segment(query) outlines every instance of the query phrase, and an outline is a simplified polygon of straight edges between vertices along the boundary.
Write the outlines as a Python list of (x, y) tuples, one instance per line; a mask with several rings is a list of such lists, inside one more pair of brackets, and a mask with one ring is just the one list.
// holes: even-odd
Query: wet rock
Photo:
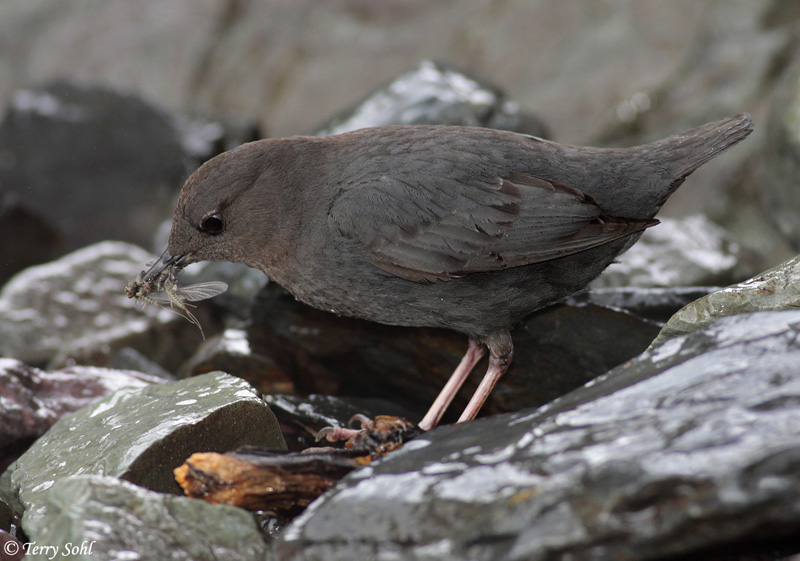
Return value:
[(598, 306), (627, 311), (640, 318), (664, 324), (674, 313), (687, 304), (706, 295), (717, 288), (710, 287), (678, 287), (656, 288), (621, 287), (617, 288), (601, 288), (582, 292), (568, 299), (567, 303), (573, 305), (590, 303)]
[(757, 272), (754, 259), (730, 234), (700, 214), (683, 218), (661, 218), (661, 224), (647, 230), (633, 247), (619, 257), (618, 262), (613, 264), (592, 284), (592, 288), (627, 287), (721, 286), (737, 282)]
[(0, 528), (18, 535), (22, 535), (21, 522), (21, 518), (24, 511), (24, 506), (20, 503), (15, 494), (11, 489), (11, 480), (10, 476), (13, 469), (13, 463), (11, 468), (4, 470), (0, 476)]
[(4, 242), (0, 247), (0, 287), (15, 273), (27, 267), (54, 259), (64, 251), (64, 243), (58, 233), (40, 217), (32, 213), (20, 204), (18, 198), (3, 191), (0, 195), (0, 237)]
[(763, 202), (773, 220), (773, 224), (791, 244), (795, 251), (800, 250), (800, 173), (800, 92), (800, 60), (786, 75), (777, 89), (767, 124), (767, 140), (764, 151), (763, 179), (759, 182)]
[(36, 521), (45, 513), (45, 492), (58, 480), (74, 474), (102, 474), (115, 476), (156, 491), (176, 493), (181, 492), (171, 473), (192, 453), (199, 451), (223, 452), (245, 444), (251, 444), (276, 449), (285, 449), (276, 419), (252, 387), (241, 379), (222, 373), (212, 373), (177, 382), (160, 384), (140, 389), (122, 389), (103, 400), (61, 419), (24, 454), (18, 459), (11, 473), (11, 489), (26, 508), (22, 527), (38, 528)]
[[(56, 371), (42, 371), (12, 359), (0, 359), (0, 450), (10, 451), (16, 447), (27, 444), (44, 433), (65, 414), (73, 412), (122, 388), (140, 388), (162, 381), (138, 372), (81, 366), (75, 366)], [(9, 458), (3, 452), (0, 456), (0, 470), (4, 468)]]
[(545, 407), (437, 429), (419, 437), (385, 459), (352, 474), (307, 509), (282, 535), (276, 547), (282, 560), (333, 560), (358, 558), (527, 560), (550, 559), (662, 559), (702, 552), (705, 558), (714, 558), (714, 552), (789, 541), (790, 552), (800, 552), (796, 530), (800, 515), (800, 434), (800, 312), (767, 312), (726, 318), (703, 331), (673, 339)]
[[(243, 510), (227, 506), (209, 504), (199, 500), (160, 494), (114, 478), (94, 475), (80, 475), (59, 480), (47, 494), (47, 513), (30, 532), (31, 539), (40, 544), (57, 548), (60, 558), (88, 561), (100, 559), (169, 559), (179, 561), (192, 561), (228, 559), (243, 560), (267, 560), (273, 558), (251, 515)], [(49, 552), (43, 551), (26, 559), (53, 559)]]
[(241, 144), (265, 138), (254, 119), (229, 113), (209, 112), (192, 112), (187, 114), (175, 113), (169, 114), (169, 118), (177, 130), (182, 147), (192, 158), (190, 172), (201, 163), (220, 153), (235, 148)]
[(532, 314), (513, 332), (515, 355), (509, 374), (493, 389), (494, 412), (506, 412), (545, 404), (602, 374), (642, 352), (660, 328), (657, 323), (639, 318), (630, 313), (590, 304), (583, 306), (557, 305)]
[[(39, 365), (49, 363), (51, 368), (63, 366), (71, 360), (84, 364), (105, 365), (115, 350), (124, 346), (134, 347), (168, 368), (176, 368), (202, 338), (196, 328), (170, 311), (148, 306), (139, 311), (124, 293), (124, 288), (154, 256), (136, 246), (121, 242), (101, 242), (69, 254), (54, 262), (29, 268), (14, 276), (0, 291), (0, 355)], [(211, 316), (203, 313), (209, 308), (201, 305), (196, 311), (208, 334), (216, 330)]]
[[(247, 329), (252, 352), (272, 358), (293, 381), (299, 392), (343, 395), (350, 397), (377, 397), (389, 400), (421, 416), (431, 404), (461, 358), (466, 347), (466, 336), (445, 330), (395, 327), (335, 316), (300, 304), (278, 286), (270, 284), (262, 292), (253, 310), (253, 322)], [(531, 315), (514, 331), (515, 357), (509, 372), (498, 384), (484, 409), (485, 414), (515, 410), (545, 403), (642, 352), (657, 334), (659, 325), (616, 310), (587, 305), (583, 306), (555, 306)], [(474, 391), (487, 366), (484, 359), (451, 406), (448, 419), (456, 418)]]
[(280, 421), (289, 422), (307, 427), (315, 432), (323, 427), (344, 427), (354, 415), (361, 414), (371, 417), (381, 414), (400, 416), (407, 416), (410, 412), (401, 408), (391, 401), (372, 398), (343, 398), (332, 396), (312, 394), (308, 396), (280, 395), (265, 396), (265, 400)]
[(266, 395), (265, 400), (281, 424), (282, 432), (291, 451), (300, 451), (315, 445), (328, 445), (327, 442), (317, 443), (314, 438), (319, 430), (328, 427), (347, 428), (351, 419), (356, 415), (364, 415), (372, 420), (378, 415), (390, 415), (416, 421), (415, 415), (410, 411), (387, 399), (365, 398), (343, 398), (326, 395), (313, 394), (306, 396), (282, 395)]
[(174, 381), (176, 377), (156, 363), (150, 360), (137, 350), (129, 347), (123, 347), (112, 356), (108, 364), (108, 368), (137, 371), (160, 379), (163, 381)]
[(86, 18), (86, 7), (65, 8), (60, 0), (5, 0), (0, 7), (0, 46), (17, 51), (14, 60), (0, 69), (0, 103), (6, 103), (13, 89), (36, 79), (67, 75), (141, 92), (172, 107), (216, 107), (256, 114), (280, 137), (312, 129), (315, 123), (428, 56), (455, 64), (499, 83), (525, 106), (542, 112), (562, 140), (579, 144), (595, 137), (604, 120), (630, 122), (630, 107), (643, 108), (634, 96), (646, 92), (650, 94), (649, 119), (638, 124), (664, 127), (703, 122), (707, 116), (754, 105), (767, 98), (770, 80), (793, 54), (790, 48), (798, 16), (782, 2), (764, 0), (736, 3), (701, 0), (675, 6), (656, 3), (641, 9), (637, 2), (623, 1), (617, 10), (597, 9), (593, 2), (511, 0), (506, 2), (403, 2), (381, 3), (358, 1), (323, 3), (271, 1), (236, 4), (212, 3), (200, 11), (193, 2), (181, 1), (143, 11), (138, 6), (91, 1), (92, 17)]
[(166, 114), (134, 96), (127, 96), (105, 89), (80, 87), (64, 81), (40, 88), (21, 90), (16, 93), (0, 128), (0, 150), (8, 164), (0, 168), (0, 183), (4, 190), (17, 194), (26, 208), (44, 218), (64, 236), (70, 250), (105, 239), (121, 239), (144, 245), (160, 222), (170, 214), (175, 191), (190, 170), (187, 165), (190, 156), (182, 145), (179, 132)]
[(195, 354), (181, 367), (180, 374), (182, 378), (218, 370), (242, 378), (250, 383), (260, 392), (265, 395), (277, 393), (294, 393), (295, 389), (292, 382), (273, 360), (252, 351), (248, 342), (246, 333), (243, 329), (229, 328), (222, 333), (207, 340), (200, 346)]
[(660, 345), (670, 338), (703, 329), (723, 317), (760, 311), (800, 309), (800, 256), (797, 257), (744, 282), (716, 291), (688, 304), (673, 315), (653, 342), (653, 346)]
[[(107, 88), (85, 86), (59, 81), (43, 87), (16, 91), (0, 128), (0, 188), (12, 195), (23, 210), (43, 220), (47, 228), (64, 241), (64, 249), (69, 251), (106, 239), (124, 240), (146, 247), (161, 222), (172, 215), (175, 196), (186, 177), (205, 160), (234, 145), (258, 138), (254, 127), (238, 123), (229, 126), (220, 121), (169, 113), (134, 95), (126, 95)], [(29, 239), (24, 230), (9, 232), (12, 247), (36, 247), (35, 239)], [(26, 262), (29, 266), (47, 259)]]
[[(15, 499), (8, 487), (9, 477), (5, 476), (0, 478), (0, 535), (5, 532), (24, 542), (25, 537), (21, 527), (21, 519), (23, 508)], [(7, 551), (2, 549), (2, 545), (0, 543), (0, 551)]]
[(517, 131), (542, 137), (549, 136), (546, 126), (534, 118), (523, 114), (518, 104), (508, 100), (499, 88), (476, 79), (447, 65), (424, 59), (417, 67), (403, 74), (368, 95), (354, 106), (344, 111), (316, 130), (315, 135), (326, 136), (372, 126), (406, 124), (476, 126)]
[(0, 497), (0, 531), (5, 532), (11, 527), (13, 515), (13, 512), (10, 506)]

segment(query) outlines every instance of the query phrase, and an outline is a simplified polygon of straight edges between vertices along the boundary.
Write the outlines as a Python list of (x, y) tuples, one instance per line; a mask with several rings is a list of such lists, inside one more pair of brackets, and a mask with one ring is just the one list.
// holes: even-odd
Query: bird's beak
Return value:
[(171, 256), (167, 250), (165, 250), (158, 260), (146, 271), (142, 277), (142, 281), (146, 282), (159, 277), (164, 270), (172, 266), (180, 268), (188, 256), (188, 255)]

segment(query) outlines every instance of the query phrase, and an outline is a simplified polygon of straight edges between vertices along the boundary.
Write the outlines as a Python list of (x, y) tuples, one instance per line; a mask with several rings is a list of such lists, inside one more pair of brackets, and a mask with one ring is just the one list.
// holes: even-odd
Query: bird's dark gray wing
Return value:
[(347, 190), (336, 199), (329, 212), (329, 224), (342, 235), (359, 242), (367, 248), (374, 264), (395, 275), (415, 282), (431, 282), (456, 278), (472, 273), (493, 271), (550, 260), (582, 251), (631, 234), (658, 222), (654, 220), (630, 220), (604, 216), (594, 198), (577, 189), (544, 179), (513, 172), (505, 177), (465, 184), (450, 181), (433, 184), (411, 183), (398, 178), (384, 176)]

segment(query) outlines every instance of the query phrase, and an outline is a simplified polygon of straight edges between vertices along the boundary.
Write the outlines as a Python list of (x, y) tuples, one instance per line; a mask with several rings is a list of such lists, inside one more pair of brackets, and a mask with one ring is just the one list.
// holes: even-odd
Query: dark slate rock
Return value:
[(250, 118), (229, 113), (193, 112), (191, 114), (169, 113), (169, 119), (178, 132), (179, 139), (183, 148), (195, 161), (190, 164), (192, 168), (210, 158), (225, 151), (230, 150), (244, 143), (255, 141), (265, 136), (260, 132), (257, 122)]
[(367, 127), (396, 124), (410, 124), (476, 126), (517, 131), (542, 137), (549, 136), (546, 127), (536, 119), (522, 113), (518, 104), (507, 99), (497, 87), (469, 76), (447, 65), (424, 59), (417, 67), (399, 76), (384, 86), (369, 94), (354, 106), (346, 110), (318, 128), (315, 135), (325, 136)]
[(163, 381), (173, 381), (176, 379), (174, 375), (156, 363), (150, 360), (140, 352), (130, 347), (123, 347), (112, 356), (109, 361), (108, 366), (110, 368), (126, 370), (132, 370), (146, 374), (160, 379)]
[(768, 215), (772, 220), (772, 225), (778, 229), (795, 251), (800, 251), (800, 198), (797, 194), (800, 190), (800, 137), (797, 132), (800, 128), (800, 59), (791, 70), (786, 73), (776, 90), (767, 124), (763, 155), (762, 176), (758, 190)]
[[(47, 494), (47, 513), (31, 537), (38, 544), (55, 548), (59, 559), (90, 561), (110, 559), (168, 559), (176, 561), (268, 560), (273, 558), (249, 512), (234, 507), (210, 504), (199, 500), (160, 494), (111, 477), (92, 475), (81, 475), (65, 478), (57, 482)], [(52, 549), (25, 558), (53, 560)]]
[(19, 197), (11, 195), (7, 192), (0, 192), (0, 237), (4, 242), (0, 247), (0, 287), (13, 275), (24, 268), (51, 260), (64, 253), (65, 245), (58, 232), (43, 219), (22, 206), (19, 201)]
[[(0, 291), (0, 355), (14, 358), (36, 365), (49, 364), (51, 368), (57, 368), (71, 362), (104, 366), (117, 348), (132, 346), (169, 369), (176, 368), (202, 340), (198, 329), (171, 311), (148, 306), (141, 310), (134, 308), (134, 301), (124, 295), (124, 286), (136, 277), (153, 255), (136, 246), (122, 242), (109, 242), (92, 245), (67, 255), (54, 262), (29, 268), (15, 275)], [(207, 333), (213, 334), (217, 329), (208, 308), (202, 304), (195, 310)]]
[(408, 419), (415, 419), (413, 413), (386, 399), (366, 398), (343, 398), (332, 396), (314, 394), (307, 396), (283, 395), (265, 395), (265, 400), (280, 422), (283, 434), (291, 451), (300, 451), (313, 446), (328, 446), (327, 440), (320, 443), (315, 442), (316, 432), (326, 427), (349, 427), (349, 422), (357, 413), (373, 419), (376, 415), (390, 415)]
[(676, 312), (684, 306), (718, 289), (714, 287), (672, 287), (660, 288), (620, 287), (618, 288), (600, 288), (582, 292), (568, 299), (567, 303), (573, 305), (590, 303), (598, 306), (627, 311), (640, 318), (664, 324)]
[(24, 454), (17, 461), (11, 474), (11, 489), (26, 508), (22, 524), (30, 535), (35, 535), (39, 521), (45, 510), (45, 493), (58, 479), (77, 474), (102, 474), (115, 476), (157, 491), (180, 494), (181, 490), (174, 480), (172, 471), (194, 452), (205, 451), (225, 452), (246, 444), (258, 445), (278, 450), (285, 447), (276, 419), (255, 390), (242, 379), (217, 372), (178, 382), (160, 384), (140, 389), (122, 389), (103, 400), (61, 419)]
[(404, 416), (409, 413), (388, 400), (361, 398), (342, 398), (331, 396), (313, 394), (308, 396), (282, 395), (265, 396), (265, 400), (280, 421), (289, 421), (306, 426), (315, 431), (328, 426), (341, 427), (346, 426), (350, 418), (357, 414), (363, 414), (370, 418), (380, 414), (399, 416)]
[[(351, 397), (376, 397), (389, 400), (421, 416), (433, 401), (466, 350), (466, 337), (454, 332), (432, 329), (393, 327), (333, 315), (300, 304), (278, 286), (270, 283), (262, 292), (253, 308), (253, 322), (248, 328), (248, 341), (253, 352), (271, 358), (293, 380), (298, 392), (305, 393), (336, 394)], [(568, 306), (553, 306), (532, 315), (514, 331), (515, 357), (508, 374), (499, 382), (484, 409), (484, 414), (511, 411), (546, 403), (642, 352), (658, 333), (659, 325), (619, 311), (592, 305)], [(447, 419), (457, 418), (487, 368), (485, 359), (478, 365), (451, 407)]]
[(592, 284), (592, 288), (625, 287), (723, 286), (740, 281), (758, 272), (755, 258), (735, 240), (731, 234), (700, 214), (682, 218), (661, 218), (660, 224), (647, 230), (633, 247), (618, 258), (618, 262), (613, 264)]
[(792, 259), (741, 283), (721, 289), (688, 304), (673, 315), (653, 342), (653, 346), (659, 345), (670, 338), (702, 329), (723, 317), (761, 311), (800, 309), (800, 255)]
[(0, 529), (13, 533), (19, 536), (24, 534), (21, 527), (21, 519), (24, 512), (24, 506), (20, 503), (15, 494), (11, 489), (11, 471), (13, 471), (13, 463), (12, 466), (4, 470), (0, 477)]
[[(0, 191), (12, 194), (16, 203), (21, 209), (43, 221), (45, 227), (27, 224), (27, 229), (9, 230), (4, 239), (20, 250), (30, 248), (25, 266), (46, 261), (57, 255), (44, 255), (38, 260), (33, 260), (42, 243), (29, 233), (63, 240), (63, 250), (69, 251), (107, 239), (121, 240), (147, 246), (161, 222), (172, 217), (175, 196), (186, 177), (204, 161), (225, 150), (260, 137), (252, 121), (230, 117), (207, 117), (172, 114), (137, 97), (100, 87), (92, 87), (61, 81), (38, 88), (17, 91), (0, 126)], [(17, 212), (16, 220), (24, 220), (26, 216)], [(16, 255), (10, 249), (3, 249), (4, 254)]]
[(351, 475), (309, 507), (284, 533), (276, 547), (281, 559), (293, 561), (363, 559), (429, 560), (660, 559), (701, 552), (707, 560), (716, 551), (782, 539), (794, 540), (792, 552), (799, 552), (800, 494), (800, 311), (760, 313), (723, 319), (706, 330), (673, 339), (545, 407), (436, 429), (414, 440), (399, 451)]
[[(0, 359), (0, 450), (10, 450), (14, 447), (29, 442), (45, 433), (55, 422), (67, 413), (73, 412), (108, 395), (121, 388), (142, 388), (162, 381), (138, 372), (83, 366), (75, 366), (56, 371), (42, 371), (12, 359)], [(8, 459), (0, 452), (0, 467)]]
[(248, 342), (246, 331), (236, 328), (229, 328), (222, 333), (206, 340), (180, 369), (180, 377), (187, 377), (214, 371), (222, 371), (242, 378), (250, 383), (263, 395), (278, 393), (294, 393), (295, 389), (293, 383), (271, 358), (253, 352)]
[(509, 373), (495, 387), (492, 397), (497, 412), (506, 412), (545, 404), (602, 374), (642, 352), (659, 330), (659, 324), (639, 318), (630, 313), (592, 304), (575, 306), (563, 304), (551, 307), (531, 315), (513, 332), (515, 356)]
[(1, 189), (17, 194), (26, 208), (44, 218), (64, 236), (70, 250), (105, 239), (127, 240), (142, 245), (147, 243), (160, 222), (171, 214), (175, 191), (193, 168), (189, 165), (190, 156), (182, 145), (179, 132), (166, 114), (138, 98), (103, 89), (82, 87), (64, 81), (40, 88), (17, 91), (0, 128), (0, 151), (13, 163), (0, 168)]

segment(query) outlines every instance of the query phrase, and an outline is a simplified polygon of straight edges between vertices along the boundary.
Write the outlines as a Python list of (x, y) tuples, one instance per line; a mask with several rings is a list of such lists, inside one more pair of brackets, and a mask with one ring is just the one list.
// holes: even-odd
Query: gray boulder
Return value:
[(768, 540), (794, 540), (794, 551), (800, 550), (796, 529), (800, 519), (800, 489), (797, 484), (800, 455), (800, 311), (759, 313), (723, 319), (706, 330), (671, 340), (545, 407), (432, 430), (376, 464), (353, 473), (315, 503), (285, 531), (276, 547), (281, 559), (293, 561), (363, 559), (432, 560), (659, 559), (704, 551), (707, 556), (734, 545), (739, 552)]

